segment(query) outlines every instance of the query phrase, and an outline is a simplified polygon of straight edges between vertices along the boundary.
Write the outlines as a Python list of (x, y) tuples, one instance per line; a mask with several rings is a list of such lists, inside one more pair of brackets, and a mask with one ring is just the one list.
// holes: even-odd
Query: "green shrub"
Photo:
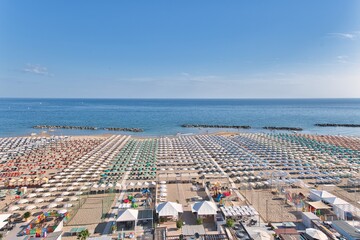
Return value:
[(178, 229), (182, 228), (183, 225), (183, 221), (181, 220), (177, 220), (176, 222), (176, 226)]
[(199, 225), (203, 224), (203, 220), (200, 218), (199, 217), (196, 221), (197, 225)]
[(86, 229), (84, 230), (83, 230), (78, 234), (77, 239), (80, 240), (86, 240), (90, 235), (89, 231)]
[(31, 215), (31, 213), (29, 212), (25, 212), (23, 215), (24, 220), (25, 219), (28, 219)]
[(233, 219), (227, 219), (226, 222), (226, 226), (229, 227), (229, 228), (234, 226), (235, 222)]

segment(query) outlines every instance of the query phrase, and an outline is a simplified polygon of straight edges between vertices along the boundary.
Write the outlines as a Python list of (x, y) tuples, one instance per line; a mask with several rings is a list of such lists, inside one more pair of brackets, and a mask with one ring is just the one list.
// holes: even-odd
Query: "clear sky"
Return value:
[(60, 1), (38, 0), (34, 1), (0, 0), (0, 97), (51, 97), (102, 98), (275, 98), (360, 97), (360, 1), (346, 0), (311, 0), (291, 1), (287, 0), (215, 1), (208, 0), (150, 1), (114, 1), (64, 0)]

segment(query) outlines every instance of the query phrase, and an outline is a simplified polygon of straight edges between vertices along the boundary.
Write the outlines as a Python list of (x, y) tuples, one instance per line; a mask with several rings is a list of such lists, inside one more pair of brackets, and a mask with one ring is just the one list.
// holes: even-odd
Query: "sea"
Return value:
[[(24, 136), (34, 133), (38, 134), (45, 130), (33, 129), (33, 125), (57, 125), (107, 127), (132, 128), (141, 128), (145, 131), (140, 133), (126, 132), (117, 132), (101, 130), (70, 130), (58, 129), (48, 133), (52, 135), (92, 135), (109, 133), (114, 134), (124, 134), (142, 136), (170, 136), (182, 134), (186, 135), (222, 131), (245, 132), (283, 132), (264, 130), (264, 126), (297, 127), (303, 128), (303, 133), (319, 134), (360, 136), (360, 128), (334, 127), (317, 127), (313, 124), (323, 123), (360, 124), (360, 99), (13, 99), (1, 98), (0, 103), (0, 137)], [(252, 126), (250, 130), (199, 128), (182, 128), (181, 124), (246, 125)]]

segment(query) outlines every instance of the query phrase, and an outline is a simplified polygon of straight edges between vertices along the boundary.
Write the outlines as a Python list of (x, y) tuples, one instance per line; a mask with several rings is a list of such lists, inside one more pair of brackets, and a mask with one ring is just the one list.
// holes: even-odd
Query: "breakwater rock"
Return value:
[(216, 125), (200, 124), (182, 124), (181, 127), (188, 128), (226, 128), (243, 129), (249, 129), (252, 127), (248, 126), (244, 125), (245, 126), (235, 125)]
[(120, 131), (135, 132), (143, 132), (144, 130), (140, 128), (103, 128), (104, 130), (113, 131)]
[(114, 128), (116, 127), (101, 128), (89, 126), (64, 126), (58, 125), (60, 126), (54, 125), (37, 125), (32, 127), (35, 129), (61, 129), (80, 130), (100, 130), (117, 131), (136, 132), (143, 132), (144, 130), (140, 128)]
[(300, 131), (304, 130), (302, 128), (294, 127), (282, 127), (270, 126), (267, 126), (263, 127), (263, 129), (272, 130), (279, 130), (294, 131)]
[(88, 126), (69, 126), (53, 125), (37, 125), (32, 127), (35, 129), (64, 129), (81, 130), (96, 130), (99, 128)]
[(341, 124), (325, 123), (319, 123), (315, 124), (315, 126), (324, 127), (360, 127), (360, 124)]

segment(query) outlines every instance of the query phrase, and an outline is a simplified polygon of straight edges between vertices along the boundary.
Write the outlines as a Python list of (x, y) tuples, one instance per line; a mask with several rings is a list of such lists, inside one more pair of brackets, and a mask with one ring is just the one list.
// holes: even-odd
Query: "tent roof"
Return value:
[(136, 221), (138, 218), (138, 210), (132, 209), (127, 209), (125, 210), (120, 210), (118, 214), (118, 218), (115, 220), (118, 222), (132, 221)]
[(327, 198), (336, 197), (336, 196), (328, 192), (323, 190), (319, 190), (311, 189), (310, 192), (322, 198)]
[(331, 197), (333, 198), (326, 198), (323, 200), (329, 203), (329, 204), (336, 205), (344, 205), (349, 204), (349, 203), (340, 198), (336, 197)]
[(182, 214), (183, 210), (182, 205), (174, 202), (163, 202), (165, 203), (161, 203), (156, 207), (156, 211), (159, 215), (160, 216), (177, 216), (180, 211)]
[(327, 205), (320, 201), (316, 201), (314, 202), (308, 202), (308, 204), (316, 209), (321, 209), (319, 210), (324, 209), (331, 209), (331, 207)]
[(196, 212), (199, 215), (216, 215), (217, 211), (218, 210), (216, 204), (210, 201), (203, 201), (201, 202), (195, 202), (192, 206), (192, 212)]

